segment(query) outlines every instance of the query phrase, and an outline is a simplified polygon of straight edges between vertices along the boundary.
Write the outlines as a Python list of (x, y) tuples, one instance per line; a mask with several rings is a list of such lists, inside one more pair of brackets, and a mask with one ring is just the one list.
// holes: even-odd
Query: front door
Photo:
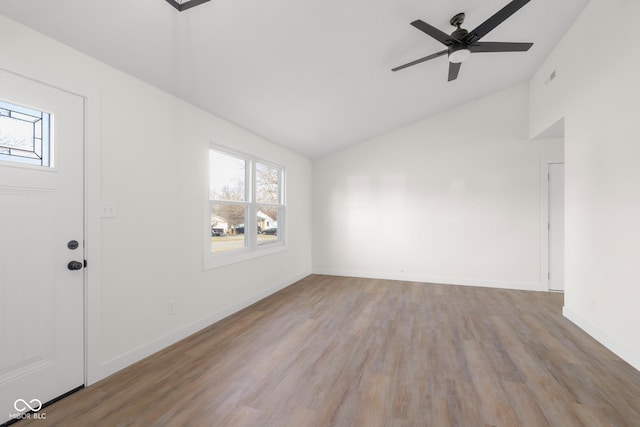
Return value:
[[(84, 283), (83, 188), (84, 98), (59, 89), (0, 69), (0, 424), (13, 418), (28, 417), (35, 418), (44, 415), (40, 405), (82, 385), (84, 381)], [(34, 414), (23, 414), (32, 410)]]

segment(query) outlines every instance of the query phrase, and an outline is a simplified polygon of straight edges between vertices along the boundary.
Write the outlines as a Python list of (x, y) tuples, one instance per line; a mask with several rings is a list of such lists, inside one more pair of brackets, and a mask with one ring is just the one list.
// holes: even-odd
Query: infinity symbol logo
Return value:
[(38, 412), (42, 407), (42, 402), (38, 399), (33, 399), (29, 402), (23, 399), (17, 399), (14, 403), (14, 407), (16, 411), (20, 412), (24, 411), (28, 409), (34, 412)]

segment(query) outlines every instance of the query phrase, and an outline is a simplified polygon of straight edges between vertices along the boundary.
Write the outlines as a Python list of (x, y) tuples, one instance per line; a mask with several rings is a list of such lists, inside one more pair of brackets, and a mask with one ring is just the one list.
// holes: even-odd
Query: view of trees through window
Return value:
[(211, 252), (215, 254), (241, 250), (252, 250), (262, 245), (282, 241), (282, 229), (279, 223), (284, 211), (282, 192), (283, 169), (251, 158), (211, 149), (210, 154), (210, 194), (211, 220)]

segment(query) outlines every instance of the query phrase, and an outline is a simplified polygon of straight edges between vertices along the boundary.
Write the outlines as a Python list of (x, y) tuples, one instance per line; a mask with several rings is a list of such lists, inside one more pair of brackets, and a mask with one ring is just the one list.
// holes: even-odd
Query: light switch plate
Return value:
[(116, 207), (114, 203), (104, 202), (101, 205), (101, 218), (113, 218), (117, 217), (117, 211)]

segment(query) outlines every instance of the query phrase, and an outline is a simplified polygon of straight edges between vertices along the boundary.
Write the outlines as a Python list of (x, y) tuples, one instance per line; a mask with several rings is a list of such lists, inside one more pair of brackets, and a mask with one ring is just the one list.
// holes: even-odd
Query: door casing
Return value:
[(541, 165), (541, 221), (540, 225), (541, 245), (541, 272), (540, 291), (549, 291), (549, 218), (549, 169), (550, 165), (559, 163), (564, 164), (564, 159), (560, 158), (551, 158), (542, 160)]

